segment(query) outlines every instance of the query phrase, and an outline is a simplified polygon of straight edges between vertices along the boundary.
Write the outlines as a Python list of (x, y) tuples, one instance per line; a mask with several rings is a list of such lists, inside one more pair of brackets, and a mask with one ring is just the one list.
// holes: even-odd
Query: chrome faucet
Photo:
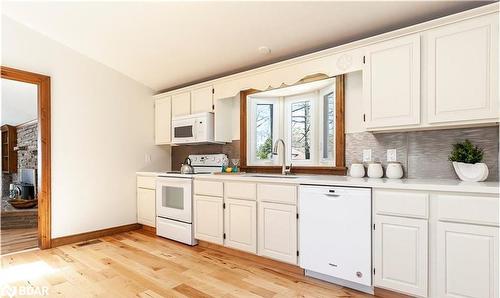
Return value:
[(280, 154), (282, 158), (282, 170), (281, 174), (283, 175), (287, 175), (291, 174), (292, 163), (288, 168), (286, 165), (286, 146), (284, 141), (282, 140), (284, 139), (279, 139), (275, 142), (272, 154), (274, 155), (278, 155), (278, 147), (280, 142), (282, 145), (282, 153)]

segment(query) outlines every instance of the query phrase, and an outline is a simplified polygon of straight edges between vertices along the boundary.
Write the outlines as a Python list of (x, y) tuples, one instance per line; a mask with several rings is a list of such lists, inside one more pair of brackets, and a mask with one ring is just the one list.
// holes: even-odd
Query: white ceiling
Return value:
[(28, 83), (5, 79), (1, 79), (1, 125), (7, 124), (15, 126), (37, 119), (37, 85)]
[[(70, 2), (16, 2), (2, 1), (2, 13), (57, 41), (114, 69), (157, 91), (243, 70), (385, 32), (488, 3), (476, 1), (374, 1), (266, 2), (231, 2), (227, 1), (209, 2), (168, 2), (148, 1), (126, 2)], [(268, 46), (272, 52), (267, 55), (258, 54), (257, 48), (261, 46)]]

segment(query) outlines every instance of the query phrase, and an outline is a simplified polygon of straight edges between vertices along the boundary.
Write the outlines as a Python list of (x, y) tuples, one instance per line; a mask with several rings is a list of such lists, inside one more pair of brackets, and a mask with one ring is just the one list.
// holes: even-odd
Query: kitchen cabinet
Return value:
[(172, 95), (172, 115), (173, 119), (174, 117), (185, 116), (191, 114), (191, 93), (189, 92), (185, 92), (178, 94)]
[(499, 229), (498, 227), (454, 223), (448, 222), (438, 222), (437, 227), (437, 257), (438, 279), (438, 297), (455, 297), (491, 298), (498, 297), (498, 281), (499, 277), (498, 265), (499, 261), (498, 257), (499, 251), (498, 241)]
[(202, 240), (221, 245), (223, 245), (223, 235), (224, 231), (223, 222), (224, 213), (223, 206), (223, 197), (214, 197), (198, 195), (194, 195), (194, 233), (196, 239)]
[(155, 181), (155, 177), (147, 176), (137, 176), (137, 221), (138, 223), (152, 227), (156, 227), (156, 200)]
[(225, 205), (224, 216), (224, 227), (225, 235), (224, 244), (225, 246), (256, 254), (257, 252), (257, 216), (256, 201), (243, 200), (239, 199), (232, 199), (226, 197), (224, 201)]
[(420, 123), (420, 34), (415, 34), (397, 38), (370, 46), (366, 49), (365, 66), (363, 73), (363, 99), (365, 107), (364, 123), (368, 130), (395, 126), (416, 125)]
[(193, 90), (191, 93), (191, 114), (194, 114), (206, 112), (213, 112), (213, 86), (205, 87)]
[(171, 112), (172, 108), (171, 103), (171, 96), (163, 98), (157, 99), (155, 101), (155, 144), (158, 145), (170, 144), (171, 140)]
[(387, 288), (408, 294), (423, 297), (427, 297), (428, 280), (428, 224), (427, 220), (380, 215), (376, 215), (375, 220), (374, 243), (374, 261), (375, 265), (374, 284), (377, 287)]
[(428, 82), (428, 102), (427, 106), (429, 123), (436, 124), (451, 122), (493, 122), (492, 119), (498, 121), (499, 116), (498, 93), (498, 15), (487, 15), (432, 29), (425, 33), (427, 44), (426, 50), (429, 59), (424, 61), (428, 68), (425, 74)]
[(267, 257), (296, 265), (297, 261), (297, 207), (294, 205), (289, 205), (264, 202), (259, 202), (258, 221), (258, 254)]

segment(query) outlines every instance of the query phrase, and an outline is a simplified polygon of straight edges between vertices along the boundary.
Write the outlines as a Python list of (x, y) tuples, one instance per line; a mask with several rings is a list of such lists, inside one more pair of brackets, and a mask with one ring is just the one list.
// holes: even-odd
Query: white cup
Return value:
[(359, 163), (352, 163), (350, 169), (350, 176), (354, 178), (361, 178), (365, 176), (365, 169), (363, 164)]
[(403, 177), (403, 169), (401, 164), (397, 162), (390, 162), (392, 163), (388, 163), (386, 173), (387, 178), (394, 179), (399, 179)]
[(383, 175), (383, 169), (381, 164), (379, 163), (370, 163), (368, 166), (368, 177), (373, 178), (381, 178)]

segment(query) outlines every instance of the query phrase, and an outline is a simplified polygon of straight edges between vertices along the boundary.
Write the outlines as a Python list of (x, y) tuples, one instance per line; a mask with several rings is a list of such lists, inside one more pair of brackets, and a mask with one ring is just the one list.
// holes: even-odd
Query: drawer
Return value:
[(257, 186), (257, 197), (259, 201), (268, 202), (273, 202), (291, 204), (296, 204), (297, 198), (297, 187), (293, 185), (268, 184), (259, 183)]
[(230, 198), (244, 199), (251, 200), (256, 200), (256, 184), (254, 183), (240, 182), (224, 182), (225, 197)]
[(481, 224), (488, 225), (499, 226), (499, 197), (476, 196), (472, 196), (456, 194), (440, 194), (436, 195), (438, 210), (438, 218), (440, 221), (444, 221), (464, 223)]
[(222, 197), (223, 195), (223, 182), (215, 181), (195, 180), (194, 183), (194, 193), (198, 195), (204, 195), (209, 196)]
[(137, 187), (140, 188), (155, 189), (156, 187), (156, 177), (152, 176), (137, 176)]
[(197, 244), (196, 240), (194, 239), (193, 234), (192, 225), (186, 223), (173, 220), (166, 219), (164, 218), (158, 217), (157, 222), (157, 235), (170, 239), (181, 242), (186, 244), (193, 245)]
[(428, 219), (429, 193), (425, 192), (389, 190), (374, 190), (374, 197), (375, 201), (374, 205), (376, 214), (420, 218)]

